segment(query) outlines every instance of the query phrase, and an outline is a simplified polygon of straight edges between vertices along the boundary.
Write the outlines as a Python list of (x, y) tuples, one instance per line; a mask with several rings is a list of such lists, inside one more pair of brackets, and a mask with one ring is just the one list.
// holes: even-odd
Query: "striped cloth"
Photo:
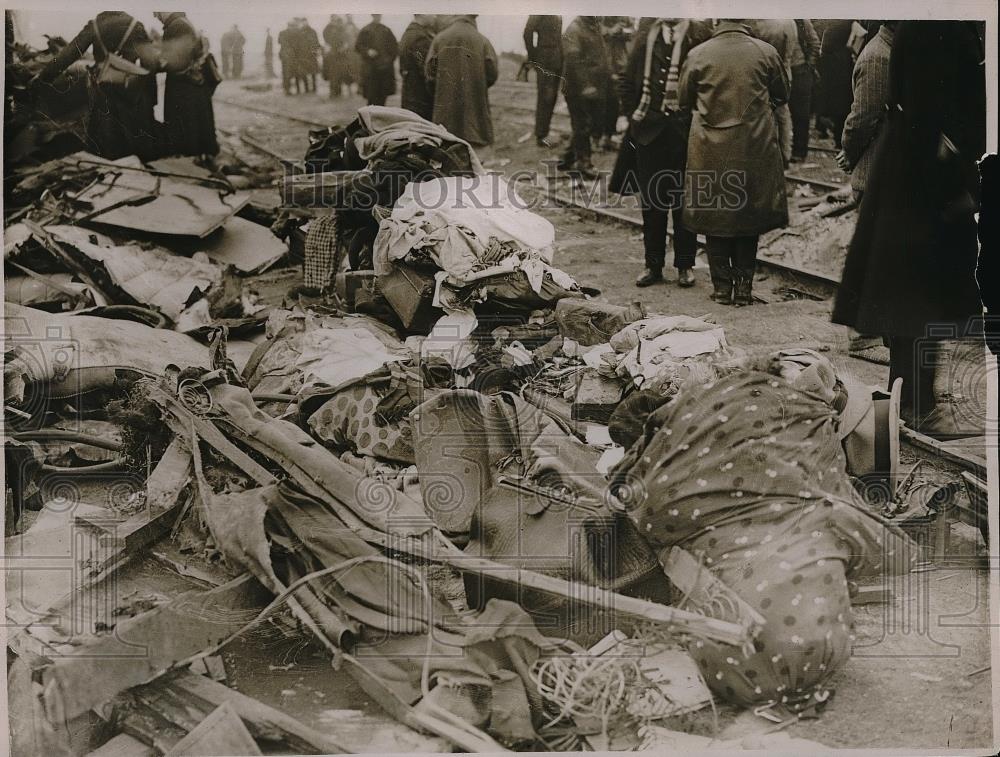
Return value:
[(853, 71), (853, 104), (844, 125), (842, 145), (851, 171), (851, 184), (854, 191), (861, 192), (865, 189), (875, 152), (875, 146), (882, 129), (890, 101), (889, 64), (893, 38), (892, 30), (883, 25), (876, 36), (865, 46), (858, 58)]
[(641, 100), (630, 118), (635, 123), (639, 123), (647, 116), (651, 101), (652, 62), (654, 45), (657, 36), (663, 34), (668, 44), (672, 44), (671, 60), (666, 81), (662, 107), (664, 114), (678, 109), (678, 88), (680, 61), (683, 44), (689, 24), (689, 20), (681, 20), (674, 26), (669, 26), (664, 18), (658, 18), (650, 25), (647, 35)]

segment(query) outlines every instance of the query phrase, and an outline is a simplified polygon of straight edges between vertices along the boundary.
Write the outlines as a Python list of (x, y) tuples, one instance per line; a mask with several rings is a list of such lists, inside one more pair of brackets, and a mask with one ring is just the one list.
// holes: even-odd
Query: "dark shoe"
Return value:
[(747, 306), (751, 305), (753, 301), (752, 292), (752, 277), (742, 276), (737, 276), (734, 282), (732, 304), (738, 307)]
[(682, 268), (678, 270), (678, 286), (685, 288), (693, 287), (695, 284), (695, 277), (691, 268)]
[(732, 282), (723, 282), (713, 281), (714, 290), (710, 296), (711, 300), (720, 304), (729, 305), (733, 304), (733, 299), (732, 295), (733, 289)]
[(635, 284), (638, 287), (642, 288), (651, 286), (663, 282), (663, 276), (661, 271), (653, 270), (655, 269), (646, 268), (643, 273), (636, 279)]
[(804, 162), (805, 158), (801, 156), (797, 156), (793, 155), (790, 159), (790, 163), (793, 164)]
[(537, 137), (536, 140), (536, 146), (543, 148), (551, 148), (551, 144), (547, 137)]

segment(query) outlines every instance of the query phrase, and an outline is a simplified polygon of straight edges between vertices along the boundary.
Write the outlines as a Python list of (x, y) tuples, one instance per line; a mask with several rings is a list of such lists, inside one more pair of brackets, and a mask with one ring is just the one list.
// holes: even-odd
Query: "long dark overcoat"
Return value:
[(433, 121), (442, 125), (452, 133), (474, 145), (487, 145), (493, 142), (494, 135), (487, 90), (496, 82), (498, 75), (497, 55), (490, 41), (479, 32), (473, 19), (463, 16), (455, 19), (434, 38), (427, 56), (426, 75), (434, 90)]
[(979, 193), (976, 163), (985, 150), (985, 74), (983, 48), (973, 23), (952, 21), (906, 21), (897, 29), (890, 61), (891, 102), (887, 133), (874, 159), (835, 304), (833, 320), (869, 334), (921, 337), (934, 325), (966, 327), (968, 318), (982, 314), (975, 278), (978, 244), (974, 209)]

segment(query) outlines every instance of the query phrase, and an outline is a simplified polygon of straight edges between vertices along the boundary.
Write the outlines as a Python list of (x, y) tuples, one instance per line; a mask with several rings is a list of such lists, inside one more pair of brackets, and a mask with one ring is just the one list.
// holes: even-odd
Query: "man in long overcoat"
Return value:
[(773, 110), (787, 102), (789, 89), (784, 64), (773, 46), (751, 36), (749, 26), (741, 20), (721, 20), (710, 39), (692, 50), (680, 75), (679, 104), (693, 111), (688, 147), (684, 224), (695, 233), (704, 233), (714, 289), (712, 300), (726, 304), (749, 305), (752, 301), (751, 291), (760, 234), (788, 224), (788, 215), (783, 162)]
[(592, 152), (591, 139), (600, 134), (608, 98), (608, 90), (613, 86), (610, 60), (601, 32), (599, 16), (578, 16), (569, 25), (563, 35), (563, 92), (570, 114), (572, 133), (571, 142), (558, 166), (560, 170), (571, 171), (587, 178), (594, 176), (591, 158)]
[(392, 31), (381, 22), (381, 14), (372, 14), (372, 22), (360, 30), (354, 47), (361, 58), (361, 90), (369, 105), (384, 105), (388, 96), (395, 93), (396, 87), (394, 64), (398, 54), (398, 43)]
[(686, 287), (694, 285), (693, 269), (696, 253), (696, 235), (685, 227), (682, 220), (684, 179), (691, 114), (679, 107), (678, 90), (679, 73), (690, 50), (710, 37), (711, 30), (707, 23), (696, 20), (659, 18), (647, 25), (631, 49), (621, 81), (621, 102), (629, 121), (609, 187), (611, 191), (625, 194), (637, 188), (641, 199), (645, 269), (635, 282), (637, 286), (643, 287), (662, 282), (666, 253), (668, 220), (672, 213), (674, 260), (680, 286)]
[(317, 75), (320, 71), (319, 56), (322, 49), (317, 32), (309, 23), (307, 19), (303, 18), (300, 21), (300, 52), (302, 72), (305, 82), (307, 92), (315, 92), (317, 85)]
[(561, 41), (562, 33), (562, 17), (555, 15), (530, 15), (525, 27), (523, 37), (527, 53), (527, 63), (535, 68), (537, 80), (537, 93), (535, 119), (535, 131), (536, 143), (541, 147), (549, 147), (548, 138), (552, 116), (559, 92), (563, 66)]
[(433, 95), (427, 81), (425, 68), (429, 50), (436, 31), (436, 17), (431, 14), (415, 14), (413, 20), (404, 32), (400, 40), (399, 55), (399, 65), (402, 82), (401, 103), (402, 107), (415, 113), (428, 120), (432, 117), (434, 104)]
[[(833, 321), (886, 338), (890, 352), (889, 386), (897, 378), (903, 378), (901, 414), (917, 431), (943, 437), (981, 432), (982, 420), (942, 402), (945, 390), (960, 394), (962, 387), (935, 387), (935, 375), (943, 361), (934, 344), (935, 332), (952, 331), (964, 336), (983, 311), (975, 278), (979, 248), (975, 215), (980, 193), (977, 162), (986, 149), (986, 89), (983, 44), (972, 21), (901, 21), (895, 32), (889, 66), (891, 104), (886, 129), (871, 166), (833, 312)], [(984, 256), (996, 253), (983, 247)]]
[(427, 81), (433, 86), (434, 96), (433, 121), (442, 125), (455, 135), (477, 146), (492, 144), (494, 136), (487, 91), (498, 79), (497, 56), (491, 42), (476, 29), (476, 15), (459, 15), (451, 17), (447, 25), (434, 39), (429, 50), (426, 66)]
[(295, 85), (296, 93), (299, 93), (301, 78), (297, 50), (298, 45), (297, 40), (298, 31), (294, 20), (290, 20), (284, 29), (279, 32), (277, 39), (279, 50), (279, 59), (281, 66), (282, 84), (285, 95), (291, 94), (292, 83)]

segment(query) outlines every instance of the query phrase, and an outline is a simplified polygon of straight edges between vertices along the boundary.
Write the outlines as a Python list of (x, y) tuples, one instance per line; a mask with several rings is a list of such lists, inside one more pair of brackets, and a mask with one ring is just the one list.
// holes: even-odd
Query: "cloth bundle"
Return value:
[[(571, 277), (551, 266), (555, 236), (554, 228), (550, 222), (525, 208), (513, 189), (500, 177), (450, 177), (408, 184), (389, 216), (382, 221), (375, 241), (374, 266), (377, 275), (385, 276), (397, 261), (439, 269), (435, 304), (449, 311), (467, 310), (472, 303), (493, 297), (502, 300), (523, 300), (533, 292), (541, 302), (551, 302), (579, 288)], [(512, 285), (515, 291), (501, 292), (504, 283)]]

